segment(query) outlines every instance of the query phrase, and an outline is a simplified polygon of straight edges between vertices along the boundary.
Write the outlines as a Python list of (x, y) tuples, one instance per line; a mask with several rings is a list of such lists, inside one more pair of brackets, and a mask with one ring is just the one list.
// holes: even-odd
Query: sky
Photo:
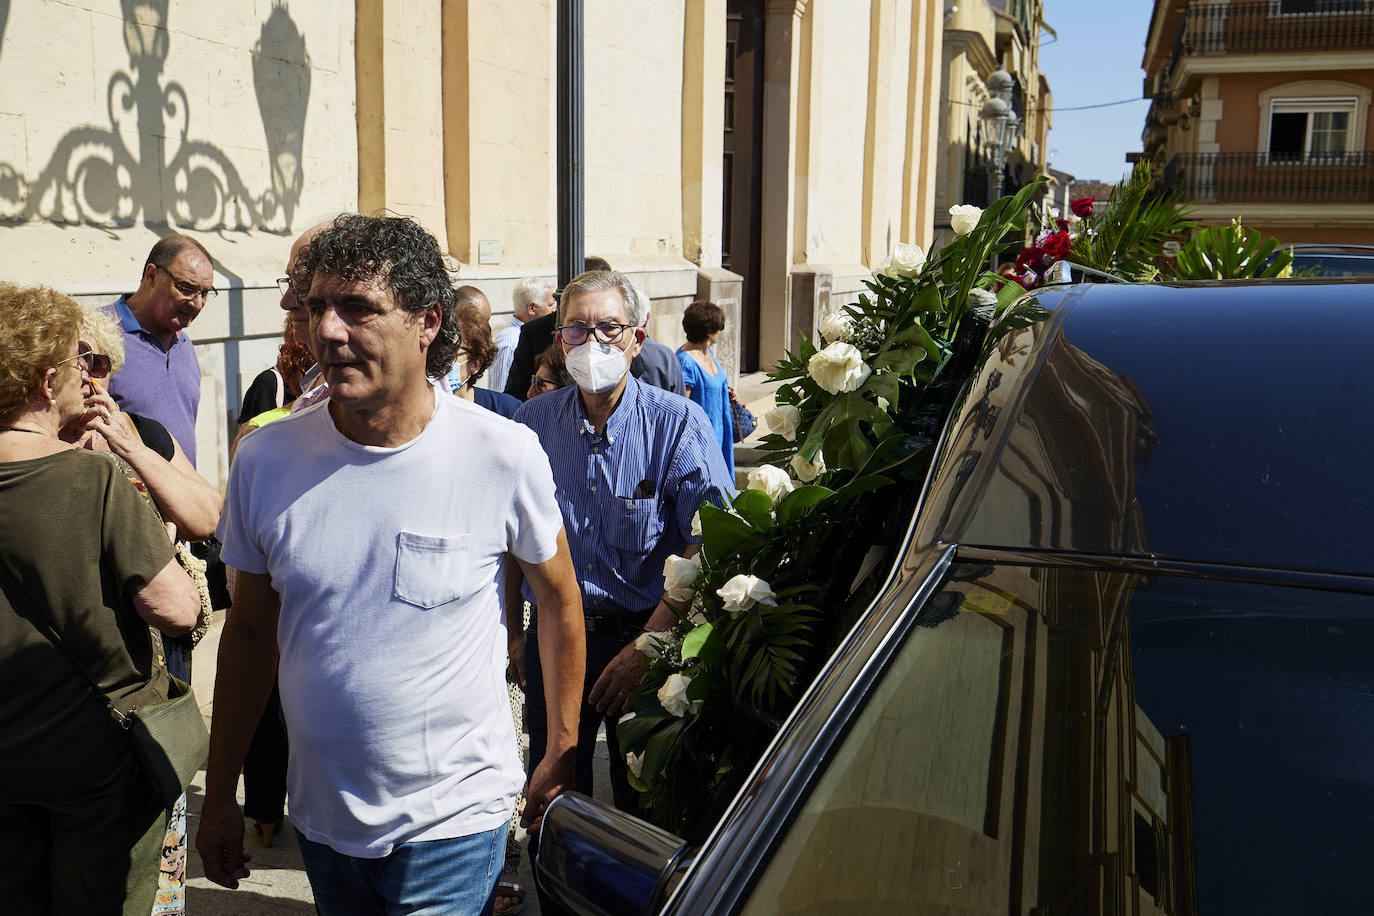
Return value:
[[(1043, 32), (1040, 50), (1040, 68), (1049, 83), (1054, 101), (1053, 127), (1048, 140), (1049, 164), (1082, 180), (1117, 181), (1128, 170), (1125, 153), (1141, 150), (1141, 134), (1149, 104), (1142, 96), (1143, 72), (1140, 67), (1152, 6), (1151, 0), (1045, 0), (1045, 19), (1059, 38)], [(1076, 111), (1064, 109), (1126, 99), (1135, 100), (1126, 104)]]

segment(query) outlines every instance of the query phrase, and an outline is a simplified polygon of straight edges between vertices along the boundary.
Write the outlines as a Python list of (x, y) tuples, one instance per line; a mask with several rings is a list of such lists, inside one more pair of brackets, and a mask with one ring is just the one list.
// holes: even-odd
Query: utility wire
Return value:
[[(1138, 102), (1146, 102), (1151, 100), (1147, 98), (1129, 98), (1115, 101), (1078, 106), (1066, 107), (1060, 107), (1032, 109), (1036, 113), (1047, 111), (1058, 112), (1086, 110), (1108, 107)], [(950, 103), (974, 107), (976, 103), (972, 102), (954, 99), (945, 99)]]

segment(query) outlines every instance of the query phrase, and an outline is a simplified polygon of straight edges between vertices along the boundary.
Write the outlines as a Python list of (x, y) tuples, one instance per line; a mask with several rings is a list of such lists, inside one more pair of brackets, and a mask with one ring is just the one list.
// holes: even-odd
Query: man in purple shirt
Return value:
[(194, 345), (184, 330), (214, 295), (212, 259), (202, 244), (186, 236), (171, 235), (158, 240), (147, 257), (138, 289), (104, 308), (124, 330), (125, 362), (120, 371), (110, 379), (109, 392), (123, 410), (155, 419), (170, 431), (192, 463), (196, 461), (195, 425), (200, 393), (200, 372)]

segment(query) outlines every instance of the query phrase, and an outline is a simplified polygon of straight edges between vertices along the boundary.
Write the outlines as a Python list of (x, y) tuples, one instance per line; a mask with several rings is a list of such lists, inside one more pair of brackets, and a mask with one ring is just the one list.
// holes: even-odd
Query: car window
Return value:
[(1293, 261), (1294, 271), (1306, 271), (1306, 275), (1318, 277), (1361, 277), (1374, 276), (1374, 257), (1345, 255), (1295, 254)]
[(1367, 904), (1364, 872), (1374, 847), (1374, 597), (1312, 590), (1126, 573), (960, 564), (908, 636), (794, 818), (742, 911), (749, 914), (882, 912), (1235, 914), (1363, 911)]

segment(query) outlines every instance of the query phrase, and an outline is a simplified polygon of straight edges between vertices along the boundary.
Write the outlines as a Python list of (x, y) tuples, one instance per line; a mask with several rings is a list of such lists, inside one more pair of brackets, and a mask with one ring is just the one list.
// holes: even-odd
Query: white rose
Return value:
[(655, 634), (646, 632), (641, 634), (635, 638), (634, 643), (635, 648), (649, 658), (662, 658), (661, 643)]
[(770, 465), (763, 465), (750, 471), (747, 480), (747, 489), (759, 490), (767, 494), (774, 505), (784, 496), (794, 488), (789, 475), (780, 468)]
[(836, 342), (829, 345), (811, 357), (808, 363), (808, 373), (823, 389), (832, 394), (855, 391), (867, 380), (872, 370), (863, 360), (859, 350), (848, 343)]
[(644, 759), (644, 754), (626, 753), (626, 762), (629, 770), (637, 779), (642, 777), (641, 773)]
[(690, 531), (691, 536), (696, 537), (701, 537), (703, 533), (701, 519), (699, 510), (692, 515)]
[(797, 427), (800, 422), (800, 412), (797, 407), (789, 405), (778, 405), (768, 410), (765, 414), (765, 421), (771, 431), (790, 440), (796, 438)]
[(702, 705), (702, 700), (688, 701), (686, 697), (687, 690), (693, 679), (678, 673), (669, 676), (657, 693), (657, 698), (665, 710), (670, 714), (681, 718), (688, 712), (696, 713)]
[(700, 554), (687, 558), (671, 554), (665, 559), (664, 573), (666, 598), (677, 601), (690, 600), (695, 590), (694, 586), (700, 575)]
[(791, 459), (791, 468), (798, 479), (803, 482), (809, 482), (815, 480), (818, 475), (824, 472), (826, 468), (822, 454), (818, 452), (815, 457), (815, 462), (807, 462), (799, 453)]
[(952, 229), (956, 234), (961, 236), (966, 235), (977, 226), (983, 212), (981, 208), (971, 205), (960, 204), (949, 208)]
[(843, 339), (853, 330), (854, 321), (853, 316), (842, 308), (830, 312), (821, 320), (820, 331), (825, 340), (831, 342)]
[(769, 606), (776, 606), (776, 597), (769, 583), (755, 576), (746, 574), (737, 574), (716, 592), (724, 601), (724, 609), (733, 615), (737, 615), (759, 603)]
[(922, 248), (917, 245), (904, 243), (898, 243), (894, 246), (891, 254), (879, 271), (893, 277), (902, 278), (913, 278), (919, 273), (925, 261), (925, 254)]

